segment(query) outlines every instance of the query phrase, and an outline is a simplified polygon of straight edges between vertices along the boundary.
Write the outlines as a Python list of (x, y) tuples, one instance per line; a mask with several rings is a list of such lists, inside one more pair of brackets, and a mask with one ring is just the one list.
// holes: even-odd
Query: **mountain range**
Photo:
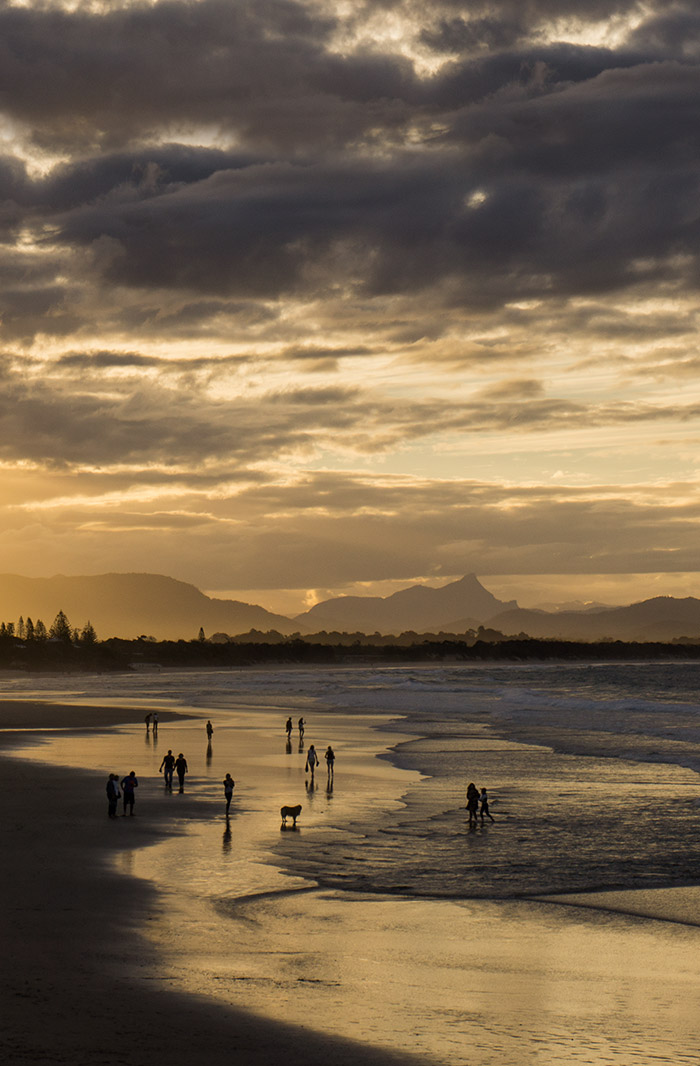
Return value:
[(0, 620), (17, 623), (20, 617), (43, 621), (48, 628), (60, 609), (78, 629), (90, 620), (100, 639), (115, 637), (134, 639), (141, 635), (161, 640), (196, 639), (201, 627), (207, 637), (276, 631), (284, 635), (328, 632), (396, 634), (406, 632), (463, 634), (484, 625), (504, 635), (584, 641), (607, 639), (630, 641), (668, 641), (684, 637), (700, 639), (700, 598), (655, 597), (623, 607), (595, 606), (577, 610), (520, 608), (516, 601), (502, 601), (486, 590), (473, 573), (439, 588), (416, 584), (386, 597), (345, 596), (328, 599), (292, 619), (250, 603), (209, 597), (192, 585), (166, 576), (146, 573), (117, 573), (92, 576), (32, 578), (8, 574), (0, 575)]

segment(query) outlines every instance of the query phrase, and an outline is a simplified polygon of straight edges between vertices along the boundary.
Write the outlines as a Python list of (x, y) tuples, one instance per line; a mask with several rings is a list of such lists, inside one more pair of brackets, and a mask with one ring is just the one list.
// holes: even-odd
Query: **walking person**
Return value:
[(230, 773), (227, 773), (223, 782), (225, 800), (226, 802), (225, 812), (228, 819), (230, 806), (233, 794), (235, 783), (231, 777)]
[(185, 775), (188, 771), (188, 765), (183, 753), (179, 753), (174, 765), (179, 781), (179, 791), (184, 792), (184, 783)]
[(146, 734), (149, 735), (150, 727), (152, 716), (150, 712), (145, 716)]
[(213, 725), (209, 719), (206, 724), (206, 731), (208, 740), (210, 743), (213, 733)]
[(118, 777), (115, 773), (110, 773), (106, 786), (106, 790), (108, 801), (108, 818), (116, 818), (118, 800), (121, 795), (118, 783)]
[(484, 818), (487, 816), (492, 823), (495, 821), (490, 814), (487, 790), (484, 786), (481, 790), (480, 801), (480, 812), (481, 824), (484, 825)]
[(152, 728), (153, 736), (156, 737), (158, 733), (158, 715), (155, 711), (152, 716)]
[(165, 787), (171, 789), (174, 771), (175, 757), (170, 748), (167, 753), (163, 758), (159, 771), (164, 773)]
[(286, 730), (286, 734), (289, 741), (291, 738), (291, 734), (293, 725), (291, 716), (287, 719), (285, 728)]
[(334, 772), (334, 767), (335, 755), (333, 750), (331, 746), (329, 745), (325, 753), (325, 759), (327, 763), (328, 771), (328, 777), (332, 779)]
[(127, 815), (127, 807), (129, 807), (131, 816), (135, 815), (134, 814), (135, 790), (138, 786), (138, 781), (133, 770), (121, 780), (121, 787), (123, 795), (123, 816)]
[(469, 827), (476, 826), (477, 822), (477, 813), (479, 805), (479, 791), (473, 782), (468, 785), (466, 797), (466, 806), (469, 816)]
[(299, 741), (301, 743), (303, 742), (305, 727), (304, 717), (300, 717), (298, 721)]
[(311, 744), (308, 750), (305, 768), (306, 772), (310, 771), (312, 779), (313, 779), (316, 766), (320, 763), (315, 748), (313, 744)]

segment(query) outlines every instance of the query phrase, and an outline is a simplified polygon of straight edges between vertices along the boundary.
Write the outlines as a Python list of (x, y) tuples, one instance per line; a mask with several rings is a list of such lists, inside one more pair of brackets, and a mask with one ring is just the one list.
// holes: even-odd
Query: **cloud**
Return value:
[[(162, 0), (150, 4), (0, 5), (0, 342), (0, 447), (8, 505), (4, 516), (8, 559), (55, 559), (55, 568), (109, 568), (170, 570), (206, 586), (322, 585), (476, 569), (486, 572), (661, 567), (667, 544), (674, 568), (691, 569), (697, 399), (693, 392), (700, 268), (700, 56), (696, 5), (563, 0), (381, 1), (345, 6), (289, 0), (200, 0), (195, 4)], [(681, 466), (685, 481), (670, 485), (670, 466)]]
[[(311, 588), (314, 574), (330, 589), (361, 581), (408, 579), (421, 570), (416, 567), (429, 558), (432, 576), (449, 578), (469, 570), (478, 558), (480, 575), (504, 573), (644, 573), (665, 569), (694, 570), (700, 499), (689, 484), (627, 485), (617, 489), (601, 485), (577, 489), (559, 485), (516, 487), (460, 479), (438, 482), (408, 477), (376, 477), (328, 472), (309, 473), (293, 485), (272, 484), (244, 489), (229, 499), (182, 495), (174, 506), (108, 508), (83, 506), (41, 513), (41, 525), (15, 522), (7, 535), (6, 566), (24, 570), (41, 529), (55, 541), (52, 566), (74, 572), (98, 571), (106, 546), (115, 569), (128, 569), (135, 550), (145, 569), (173, 572), (210, 588)], [(205, 558), (196, 556), (203, 537), (208, 546)]]

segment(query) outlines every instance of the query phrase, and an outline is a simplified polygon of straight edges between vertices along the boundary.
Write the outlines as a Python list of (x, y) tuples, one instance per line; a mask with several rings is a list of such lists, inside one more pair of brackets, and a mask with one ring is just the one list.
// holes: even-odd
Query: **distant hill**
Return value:
[(19, 616), (41, 619), (48, 629), (59, 610), (63, 610), (72, 626), (80, 628), (89, 620), (97, 631), (98, 639), (113, 637), (132, 639), (141, 635), (152, 636), (159, 640), (196, 639), (201, 626), (207, 636), (220, 629), (235, 634), (252, 628), (290, 633), (299, 630), (299, 625), (280, 615), (274, 614), (261, 607), (237, 601), (212, 599), (192, 585), (164, 576), (145, 573), (114, 573), (95, 576), (32, 578), (6, 574), (0, 576), (0, 620), (17, 623)]
[(600, 610), (546, 612), (519, 608), (504, 612), (491, 619), (490, 625), (507, 635), (523, 632), (534, 638), (552, 638), (585, 641), (608, 639), (628, 641), (668, 641), (684, 637), (700, 637), (700, 600), (693, 597), (679, 599), (661, 596), (642, 601), (625, 607), (610, 607)]
[(439, 589), (417, 584), (386, 597), (339, 597), (320, 602), (308, 611), (295, 617), (295, 624), (305, 626), (305, 632), (336, 631), (393, 634), (412, 630), (419, 632), (435, 631), (460, 632), (491, 620), (494, 616), (517, 606), (515, 601), (500, 601), (483, 587), (474, 574), (470, 574)]
[(486, 590), (473, 573), (438, 589), (418, 584), (385, 597), (342, 597), (326, 600), (293, 619), (241, 601), (212, 599), (192, 585), (166, 576), (145, 573), (113, 574), (90, 576), (35, 578), (0, 574), (0, 621), (17, 623), (20, 616), (41, 619), (48, 629), (60, 609), (65, 613), (73, 627), (81, 628), (90, 620), (101, 641), (113, 636), (132, 640), (142, 635), (161, 640), (196, 639), (201, 626), (206, 637), (275, 632), (283, 635), (330, 632), (399, 635), (406, 632), (460, 634), (484, 625), (509, 637), (524, 633), (533, 638), (579, 641), (619, 640), (626, 641), (670, 641), (683, 637), (700, 640), (700, 598), (655, 597), (629, 606), (550, 611), (518, 608), (516, 601), (503, 602)]

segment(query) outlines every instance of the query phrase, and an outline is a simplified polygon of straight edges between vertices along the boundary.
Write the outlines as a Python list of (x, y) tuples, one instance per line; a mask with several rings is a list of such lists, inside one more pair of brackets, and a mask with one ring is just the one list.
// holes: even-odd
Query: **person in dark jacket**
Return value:
[(118, 800), (121, 795), (118, 783), (118, 775), (110, 773), (106, 786), (106, 790), (108, 801), (108, 817), (112, 818), (116, 817), (117, 806)]

